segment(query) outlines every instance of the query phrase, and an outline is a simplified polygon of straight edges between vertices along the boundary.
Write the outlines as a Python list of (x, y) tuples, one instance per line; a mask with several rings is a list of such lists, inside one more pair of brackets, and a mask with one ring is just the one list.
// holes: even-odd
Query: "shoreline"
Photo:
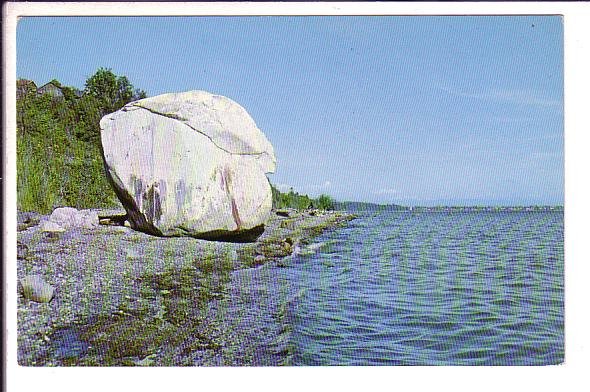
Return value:
[[(255, 243), (238, 243), (201, 240), (188, 237), (156, 237), (136, 231), (124, 226), (100, 225), (91, 229), (73, 228), (61, 233), (42, 232), (37, 221), (44, 216), (37, 215), (27, 224), (19, 213), (17, 274), (19, 279), (30, 274), (41, 275), (55, 290), (55, 297), (48, 303), (39, 303), (28, 300), (20, 292), (18, 299), (18, 364), (25, 366), (152, 366), (249, 365), (257, 363), (235, 351), (245, 343), (232, 341), (229, 325), (239, 320), (226, 308), (229, 302), (242, 299), (233, 297), (251, 294), (239, 276), (256, 276), (266, 273), (265, 265), (279, 266), (286, 257), (298, 252), (324, 231), (343, 226), (356, 216), (342, 211), (317, 211), (274, 210), (263, 233)], [(271, 364), (281, 364), (282, 351), (278, 350)], [(103, 217), (114, 211), (93, 210)], [(272, 277), (267, 276), (264, 284), (273, 285)], [(273, 308), (284, 312), (279, 303), (273, 303)], [(265, 292), (265, 287), (256, 286), (258, 291)], [(234, 313), (242, 308), (232, 307)], [(260, 347), (249, 347), (250, 351)]]

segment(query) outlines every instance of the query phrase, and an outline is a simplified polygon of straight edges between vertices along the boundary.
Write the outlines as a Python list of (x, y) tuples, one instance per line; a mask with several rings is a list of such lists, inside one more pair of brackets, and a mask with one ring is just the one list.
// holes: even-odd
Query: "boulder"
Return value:
[(22, 291), (25, 298), (36, 302), (45, 303), (49, 302), (53, 298), (54, 294), (54, 288), (44, 280), (42, 276), (38, 275), (27, 275), (20, 280)]
[(276, 162), (273, 147), (243, 108), (228, 98), (203, 91), (191, 91), (183, 93), (166, 94), (129, 103), (120, 110), (104, 117), (100, 122), (104, 161), (108, 179), (127, 212), (127, 219), (133, 229), (161, 236), (191, 236), (201, 238), (251, 239), (249, 235), (258, 236), (270, 215), (272, 204), (271, 188), (265, 173), (274, 172)]
[(43, 220), (40, 225), (40, 230), (44, 232), (54, 233), (65, 232), (64, 228), (58, 224), (50, 220)]
[(88, 210), (80, 210), (70, 207), (61, 207), (54, 210), (47, 221), (42, 221), (42, 231), (64, 231), (73, 228), (84, 228), (91, 229), (99, 225), (98, 213), (96, 211)]

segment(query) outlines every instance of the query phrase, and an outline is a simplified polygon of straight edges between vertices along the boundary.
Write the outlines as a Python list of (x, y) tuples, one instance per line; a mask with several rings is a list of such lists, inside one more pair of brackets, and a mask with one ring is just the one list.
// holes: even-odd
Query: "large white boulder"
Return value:
[(101, 139), (107, 176), (127, 212), (129, 222), (134, 229), (158, 235), (169, 236), (185, 235), (206, 238), (237, 236), (251, 231), (258, 232), (269, 216), (272, 205), (271, 188), (265, 174), (275, 170), (276, 160), (272, 146), (245, 110), (231, 99), (202, 91), (192, 91), (183, 93), (166, 94), (129, 103), (120, 110), (101, 119)]

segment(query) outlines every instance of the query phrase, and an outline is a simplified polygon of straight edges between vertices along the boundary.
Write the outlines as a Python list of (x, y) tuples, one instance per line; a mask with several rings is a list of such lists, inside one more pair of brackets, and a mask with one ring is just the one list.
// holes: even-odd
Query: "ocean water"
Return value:
[(433, 212), (384, 212), (364, 212), (346, 227), (323, 235), (291, 260), (290, 264), (280, 272), (293, 287), (295, 295), (289, 304), (288, 315), (291, 331), (289, 339), (293, 365), (541, 365), (558, 364), (564, 361), (564, 298), (563, 211)]

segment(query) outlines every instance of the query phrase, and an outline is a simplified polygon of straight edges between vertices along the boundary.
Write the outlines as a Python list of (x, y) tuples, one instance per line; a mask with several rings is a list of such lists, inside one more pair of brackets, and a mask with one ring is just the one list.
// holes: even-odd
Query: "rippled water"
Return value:
[(561, 363), (564, 357), (563, 284), (563, 212), (414, 212), (404, 211), (365, 213), (345, 227), (318, 238), (315, 251), (295, 257), (289, 267), (280, 269), (299, 294), (290, 305), (291, 343), (294, 365), (543, 365)]

